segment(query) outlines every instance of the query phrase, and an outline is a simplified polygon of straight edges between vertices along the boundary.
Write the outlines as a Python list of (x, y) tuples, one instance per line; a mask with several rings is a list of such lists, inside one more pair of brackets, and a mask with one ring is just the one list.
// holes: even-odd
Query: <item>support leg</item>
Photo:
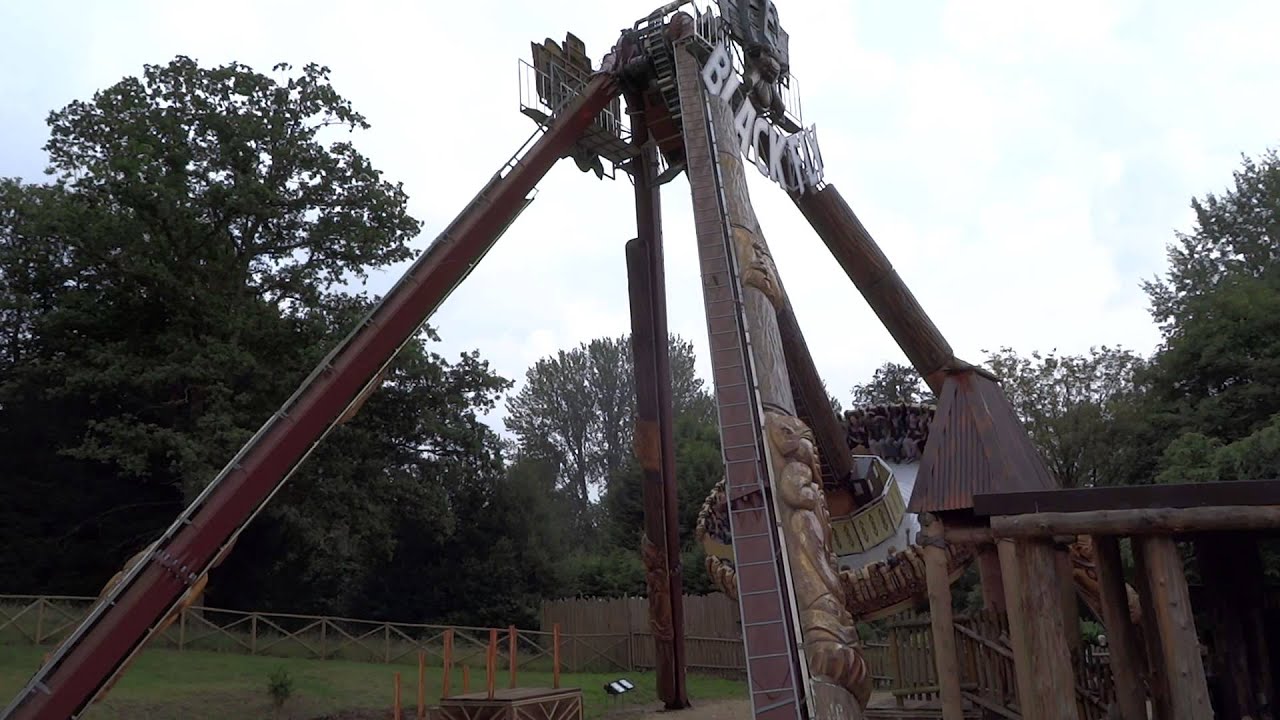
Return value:
[(1063, 545), (1057, 547), (1055, 551), (1058, 579), (1058, 585), (1061, 596), (1061, 605), (1068, 649), (1073, 658), (1081, 651), (1083, 643), (1079, 625), (1079, 602), (1074, 581), (1073, 568), (1067, 547)]
[(1166, 536), (1150, 536), (1136, 539), (1135, 554), (1141, 554), (1154, 612), (1152, 622), (1162, 639), (1162, 656), (1152, 662), (1161, 664), (1168, 679), (1170, 717), (1180, 720), (1210, 720), (1213, 716), (1209, 702), (1207, 685), (1181, 556), (1173, 539)]
[[(641, 150), (634, 177), (638, 236), (626, 248), (632, 323), (632, 337), (637, 397), (636, 453), (644, 474), (645, 546), (643, 555), (649, 582), (650, 622), (655, 644), (659, 696), (668, 710), (689, 707), (685, 679), (681, 565), (676, 490), (673, 408), (665, 294), (659, 188), (651, 183), (656, 169), (655, 149), (650, 146)], [(632, 132), (638, 143), (648, 135), (642, 111), (634, 112)]]
[(927, 515), (921, 517), (928, 522), (922, 537), (935, 660), (941, 698), (943, 720), (963, 720), (963, 699), (961, 694), (959, 661), (956, 646), (954, 622), (951, 604), (951, 591), (947, 570), (946, 544), (942, 537), (942, 521), (935, 518), (929, 523)]
[(1118, 538), (1111, 536), (1095, 536), (1093, 540), (1099, 582), (1103, 620), (1106, 625), (1110, 651), (1110, 663), (1122, 720), (1147, 720), (1146, 694), (1143, 688), (1139, 669), (1144, 663), (1139, 646), (1139, 638), (1130, 618), (1127, 592), (1124, 579)]
[(978, 547), (978, 562), (984, 607), (989, 610), (1005, 612), (1007, 608), (1005, 597), (1005, 589), (998, 551), (994, 544), (984, 544)]
[(1039, 540), (1026, 540), (1015, 544), (1001, 540), (1000, 553), (1008, 596), (1010, 629), (1013, 642), (1019, 690), (1019, 710), (1022, 717), (1049, 720), (1077, 720), (1074, 678), (1063, 626), (1055, 551), (1051, 542)]

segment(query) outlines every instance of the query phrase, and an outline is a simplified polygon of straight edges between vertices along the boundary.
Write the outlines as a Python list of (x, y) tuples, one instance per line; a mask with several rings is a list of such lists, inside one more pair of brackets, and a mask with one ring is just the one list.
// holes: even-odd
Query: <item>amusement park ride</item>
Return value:
[[(965, 513), (975, 493), (1055, 487), (994, 378), (956, 356), (834, 186), (826, 183), (815, 130), (802, 124), (785, 33), (769, 0), (683, 1), (661, 7), (627, 29), (596, 68), (579, 40), (533, 44), (533, 63), (521, 66), (530, 91), (521, 109), (538, 124), (534, 135), (490, 180), (355, 330), (337, 346), (171, 526), (116, 577), (76, 630), (51, 655), (0, 717), (17, 720), (53, 720), (78, 716), (106, 691), (138, 651), (189, 603), (247, 525), (327, 434), (357, 411), (395, 356), (530, 202), (533, 188), (558, 159), (567, 157), (601, 177), (623, 171), (634, 185), (637, 234), (626, 246), (638, 403), (635, 449), (644, 471), (645, 559), (661, 698), (669, 709), (686, 707), (682, 594), (659, 187), (684, 172), (691, 190), (725, 474), (699, 519), (699, 535), (710, 552), (708, 567), (719, 586), (739, 603), (754, 718), (860, 718), (870, 693), (870, 680), (853, 621), (884, 614), (924, 593), (922, 549), (909, 545), (910, 513)], [(745, 180), (749, 164), (783, 187), (941, 401), (937, 409), (912, 410), (929, 430), (908, 504), (891, 468), (869, 451), (855, 456), (831, 407), (751, 205)], [(945, 551), (951, 579), (977, 554), (952, 546)], [(838, 499), (842, 509), (834, 521), (827, 506)]]

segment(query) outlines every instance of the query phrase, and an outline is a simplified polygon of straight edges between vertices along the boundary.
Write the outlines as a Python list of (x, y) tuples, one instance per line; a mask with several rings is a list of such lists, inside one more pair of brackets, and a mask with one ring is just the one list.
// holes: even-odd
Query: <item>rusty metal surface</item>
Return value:
[(966, 371), (947, 374), (907, 510), (912, 513), (969, 510), (973, 508), (973, 495), (985, 493), (1050, 490), (1058, 487), (1004, 393), (997, 383), (975, 372)]

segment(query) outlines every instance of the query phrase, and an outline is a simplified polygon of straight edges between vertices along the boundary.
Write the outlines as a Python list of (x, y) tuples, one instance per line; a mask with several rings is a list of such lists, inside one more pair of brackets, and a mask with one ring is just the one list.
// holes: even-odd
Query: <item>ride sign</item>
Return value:
[(711, 94), (732, 105), (737, 94), (739, 100), (734, 112), (734, 122), (741, 154), (748, 159), (754, 157), (754, 164), (761, 173), (786, 189), (801, 194), (818, 186), (823, 178), (823, 164), (816, 137), (816, 125), (788, 135), (771, 122), (767, 114), (759, 112), (746, 92), (738, 93), (744, 80), (733, 68), (731, 52), (727, 43), (717, 44), (701, 71), (705, 87)]

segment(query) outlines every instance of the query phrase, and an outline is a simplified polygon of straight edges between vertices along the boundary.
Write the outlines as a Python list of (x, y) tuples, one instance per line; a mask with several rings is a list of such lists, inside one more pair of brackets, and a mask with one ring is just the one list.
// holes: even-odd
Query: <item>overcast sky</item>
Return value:
[[(1190, 226), (1189, 199), (1226, 187), (1242, 153), (1253, 155), (1277, 143), (1280, 4), (1273, 0), (1044, 2), (964, 0), (823, 2), (779, 0), (780, 19), (791, 35), (792, 69), (800, 81), (805, 123), (816, 123), (829, 181), (839, 187), (959, 355), (978, 361), (983, 349), (1084, 351), (1092, 344), (1119, 344), (1148, 353), (1158, 341), (1138, 282), (1163, 270), (1165, 243)], [(224, 0), (218, 2), (14, 0), (0, 4), (0, 175), (41, 179), (47, 112), (180, 53), (209, 65), (235, 60), (265, 71), (276, 62), (328, 64), (336, 86), (374, 126), (354, 141), (390, 179), (404, 181), (413, 215), (426, 223), (416, 248), (424, 248), (530, 134), (533, 123), (518, 112), (517, 58), (528, 58), (529, 41), (578, 34), (597, 63), (619, 32), (661, 2), (560, 0), (475, 2)], [(532, 206), (435, 317), (446, 358), (477, 347), (504, 376), (519, 380), (536, 358), (594, 337), (625, 333), (628, 323), (623, 244), (635, 232), (630, 184), (582, 174), (567, 160), (547, 175)], [(822, 374), (840, 397), (886, 360), (906, 360), (781, 189), (749, 172), (754, 204)], [(671, 329), (706, 346), (687, 183), (681, 178), (665, 187), (664, 205)], [(395, 271), (374, 274), (368, 288), (384, 292), (395, 279)]]

